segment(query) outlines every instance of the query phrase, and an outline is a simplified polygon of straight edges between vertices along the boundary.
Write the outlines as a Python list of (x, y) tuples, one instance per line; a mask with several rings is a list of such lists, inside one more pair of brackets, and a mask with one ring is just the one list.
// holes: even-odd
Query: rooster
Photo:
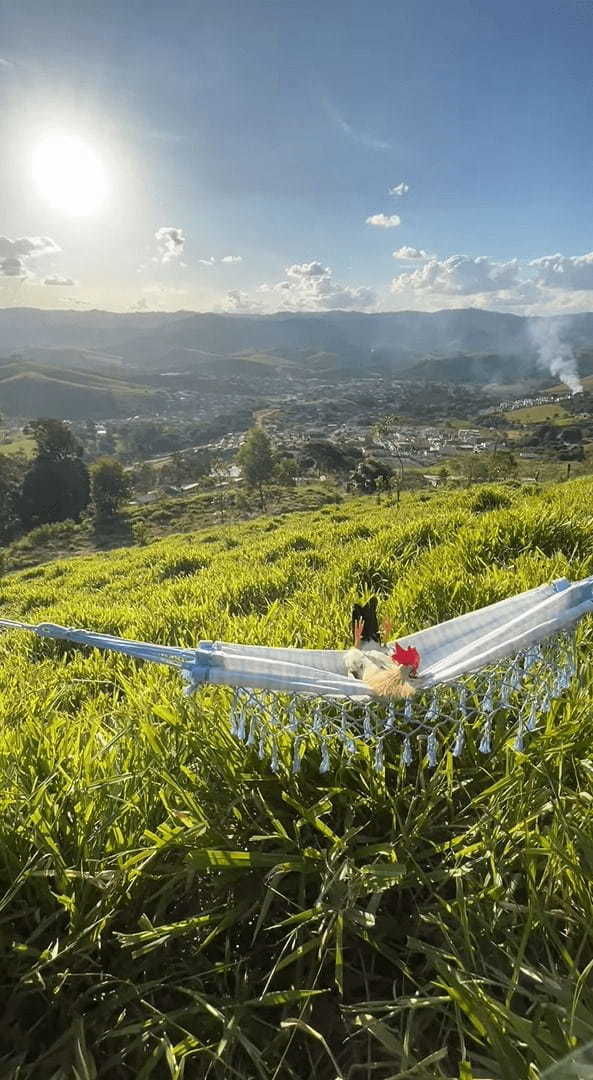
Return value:
[(416, 676), (420, 661), (419, 653), (413, 647), (405, 649), (398, 645), (386, 646), (381, 644), (381, 630), (386, 638), (392, 633), (392, 624), (385, 619), (380, 630), (376, 612), (377, 598), (372, 598), (366, 605), (354, 605), (352, 616), (353, 647), (347, 651), (344, 658), (346, 671), (349, 676), (363, 681), (378, 698), (408, 698), (414, 696), (415, 688), (410, 680)]

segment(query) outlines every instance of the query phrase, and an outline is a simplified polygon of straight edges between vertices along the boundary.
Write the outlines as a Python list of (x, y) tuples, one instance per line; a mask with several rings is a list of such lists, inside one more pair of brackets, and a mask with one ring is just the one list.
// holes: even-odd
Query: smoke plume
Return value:
[(531, 339), (537, 351), (537, 361), (540, 366), (562, 381), (570, 390), (574, 394), (582, 392), (583, 388), (579, 375), (577, 362), (572, 347), (565, 337), (567, 320), (540, 318), (529, 322), (529, 331)]

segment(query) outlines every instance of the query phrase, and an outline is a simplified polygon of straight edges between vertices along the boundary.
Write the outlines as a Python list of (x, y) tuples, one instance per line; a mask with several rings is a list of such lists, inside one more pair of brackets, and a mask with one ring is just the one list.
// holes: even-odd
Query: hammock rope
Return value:
[(399, 639), (403, 647), (414, 646), (422, 657), (415, 698), (381, 704), (365, 684), (346, 675), (343, 650), (288, 649), (202, 641), (193, 650), (138, 641), (50, 623), (33, 624), (12, 620), (0, 620), (0, 630), (32, 632), (43, 638), (62, 640), (176, 668), (185, 681), (187, 695), (204, 689), (203, 707), (228, 711), (232, 734), (268, 760), (276, 772), (288, 744), (294, 773), (299, 771), (306, 751), (318, 753), (320, 772), (328, 772), (332, 753), (343, 751), (352, 755), (365, 745), (370, 749), (376, 770), (382, 770), (385, 740), (400, 740), (402, 762), (408, 766), (416, 754), (425, 756), (431, 768), (451, 731), (453, 756), (460, 757), (468, 734), (479, 725), (479, 751), (485, 754), (491, 751), (494, 722), (500, 717), (514, 734), (514, 747), (522, 751), (526, 734), (534, 731), (554, 700), (562, 696), (576, 674), (574, 631), (582, 616), (593, 612), (593, 581), (592, 577), (573, 583), (563, 578)]

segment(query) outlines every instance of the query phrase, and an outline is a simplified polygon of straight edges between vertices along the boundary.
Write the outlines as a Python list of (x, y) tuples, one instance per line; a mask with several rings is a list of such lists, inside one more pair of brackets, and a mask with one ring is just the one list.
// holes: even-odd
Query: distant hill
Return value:
[[(532, 377), (536, 357), (526, 317), (477, 309), (447, 310), (433, 313), (409, 312), (367, 314), (358, 312), (284, 313), (257, 315), (182, 312), (116, 313), (97, 311), (50, 311), (27, 308), (0, 309), (0, 356), (16, 350), (31, 359), (43, 359), (43, 363), (62, 363), (68, 367), (108, 370), (134, 382), (133, 370), (152, 374), (180, 370), (209, 375), (243, 373), (263, 364), (276, 371), (304, 368), (339, 378), (341, 374), (383, 372), (406, 378), (425, 378), (439, 381), (510, 382)], [(593, 312), (565, 319), (562, 332), (575, 350), (593, 346)], [(38, 350), (53, 352), (41, 358)], [(72, 350), (80, 357), (72, 363)]]
[(96, 418), (154, 412), (164, 405), (165, 395), (154, 390), (128, 384), (124, 380), (79, 369), (60, 368), (19, 358), (0, 359), (0, 411), (9, 416), (36, 416), (45, 415), (65, 419)]
[(402, 373), (402, 378), (409, 378), (415, 380), (438, 381), (469, 384), (473, 383), (485, 385), (492, 383), (510, 384), (516, 381), (518, 369), (523, 379), (541, 379), (543, 374), (534, 361), (522, 356), (504, 356), (494, 353), (488, 354), (465, 354), (443, 357), (427, 357)]

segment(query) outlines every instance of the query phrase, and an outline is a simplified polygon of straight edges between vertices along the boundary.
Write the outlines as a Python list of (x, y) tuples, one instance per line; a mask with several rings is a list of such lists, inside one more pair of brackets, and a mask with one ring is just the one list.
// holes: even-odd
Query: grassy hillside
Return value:
[(568, 418), (571, 416), (562, 405), (556, 403), (552, 403), (548, 405), (537, 405), (508, 411), (504, 414), (507, 419), (514, 423), (525, 424), (535, 424)]
[[(421, 758), (406, 769), (398, 746), (387, 747), (385, 772), (376, 774), (363, 747), (355, 758), (334, 759), (330, 773), (321, 776), (313, 753), (295, 776), (284, 745), (279, 775), (230, 735), (219, 692), (204, 690), (198, 699), (184, 699), (179, 679), (166, 670), (13, 633), (0, 637), (0, 880), (3, 1013), (0, 1028), (0, 1075), (25, 1080), (40, 1077), (313, 1078), (537, 1080), (550, 1065), (593, 1036), (593, 888), (593, 788), (590, 635), (588, 624), (580, 630), (578, 683), (518, 753), (499, 723), (492, 757), (483, 758), (470, 736), (462, 760), (454, 762), (445, 743), (435, 771)], [(161, 540), (148, 547), (47, 564), (0, 580), (2, 616), (55, 621), (166, 643), (188, 645), (202, 637), (279, 645), (346, 646), (351, 599), (372, 587), (400, 631), (425, 626), (559, 576), (581, 577), (593, 571), (592, 481), (580, 480), (537, 495), (501, 494), (512, 505), (481, 513), (473, 491), (377, 507), (368, 500)]]
[(12, 358), (0, 361), (0, 404), (3, 412), (10, 416), (34, 416), (41, 415), (64, 419), (126, 415), (137, 412), (156, 411), (165, 401), (164, 395), (152, 389), (131, 385), (111, 375), (102, 375), (79, 369), (58, 368), (50, 364)]

